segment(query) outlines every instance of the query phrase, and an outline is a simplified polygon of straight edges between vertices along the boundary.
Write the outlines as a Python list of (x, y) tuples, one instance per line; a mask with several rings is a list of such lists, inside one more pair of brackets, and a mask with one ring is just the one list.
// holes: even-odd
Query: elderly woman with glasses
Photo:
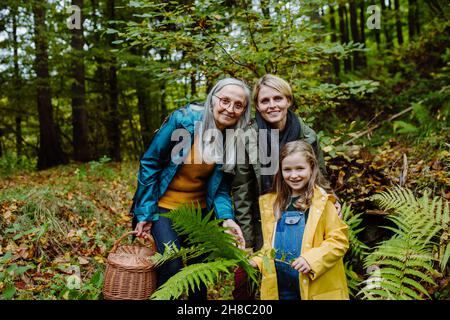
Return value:
[[(174, 243), (179, 247), (184, 245), (184, 239), (181, 239), (173, 229), (169, 219), (159, 215), (185, 204), (200, 205), (204, 215), (213, 209), (216, 218), (224, 219), (223, 226), (230, 228), (243, 248), (245, 243), (241, 230), (234, 220), (234, 214), (230, 195), (231, 177), (230, 173), (234, 172), (236, 152), (232, 139), (226, 139), (225, 129), (238, 129), (246, 126), (250, 118), (250, 90), (242, 81), (232, 78), (227, 78), (217, 82), (208, 95), (204, 105), (190, 104), (175, 111), (168, 117), (153, 138), (148, 149), (140, 160), (137, 188), (132, 206), (133, 220), (137, 237), (151, 231), (159, 253), (164, 253), (165, 244)], [(182, 268), (181, 258), (165, 263), (157, 270), (159, 287)], [(202, 286), (200, 290), (189, 294), (189, 299), (206, 299), (206, 287)], [(180, 136), (186, 138), (187, 144), (183, 146), (181, 154), (177, 151)], [(217, 139), (218, 133), (223, 139)]]

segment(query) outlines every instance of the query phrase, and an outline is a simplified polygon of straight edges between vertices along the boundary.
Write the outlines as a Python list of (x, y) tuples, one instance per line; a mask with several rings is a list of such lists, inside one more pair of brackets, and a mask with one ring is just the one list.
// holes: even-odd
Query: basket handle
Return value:
[[(133, 235), (137, 233), (137, 231), (130, 231), (123, 234), (123, 235), (116, 240), (110, 252), (112, 253), (116, 252), (117, 249), (121, 241), (125, 238), (131, 235)], [(154, 251), (155, 251), (155, 243), (154, 239), (151, 234), (147, 233), (143, 233), (145, 239), (149, 240), (150, 248), (151, 249)]]

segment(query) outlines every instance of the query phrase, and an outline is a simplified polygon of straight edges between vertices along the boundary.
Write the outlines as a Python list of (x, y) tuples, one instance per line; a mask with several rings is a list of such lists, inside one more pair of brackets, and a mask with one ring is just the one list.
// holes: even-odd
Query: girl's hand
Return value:
[(245, 240), (242, 232), (240, 228), (234, 220), (230, 219), (227, 219), (223, 222), (222, 226), (226, 228), (231, 228), (225, 231), (226, 232), (234, 236), (237, 238), (238, 246), (240, 249), (245, 249)]
[(300, 256), (300, 257), (295, 260), (294, 261), (291, 265), (293, 268), (300, 272), (304, 274), (309, 273), (311, 270), (311, 268), (307, 262), (304, 258)]
[(258, 268), (258, 266), (254, 260), (252, 258), (251, 260), (250, 258), (249, 263), (253, 268)]
[(146, 233), (150, 233), (151, 228), (152, 226), (152, 222), (150, 221), (142, 221), (137, 224), (135, 230), (137, 238), (138, 237), (144, 237), (145, 232)]

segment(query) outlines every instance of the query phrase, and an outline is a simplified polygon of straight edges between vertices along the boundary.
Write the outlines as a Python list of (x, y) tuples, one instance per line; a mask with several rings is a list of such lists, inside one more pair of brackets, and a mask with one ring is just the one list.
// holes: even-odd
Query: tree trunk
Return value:
[[(357, 17), (356, 1), (354, 0), (350, 0), (349, 3), (350, 25), (353, 40), (356, 44), (360, 42), (360, 38), (358, 30)], [(353, 55), (353, 69), (357, 69), (361, 66), (361, 62), (359, 56), (359, 52), (354, 52)]]
[(195, 72), (192, 72), (190, 75), (190, 85), (191, 97), (193, 97), (195, 96), (197, 92), (196, 87), (196, 76)]
[(416, 35), (419, 35), (420, 33), (420, 20), (419, 7), (420, 3), (416, 0), (415, 11), (415, 21), (416, 31)]
[(149, 96), (148, 87), (146, 88), (144, 79), (141, 77), (137, 80), (136, 86), (137, 98), (141, 131), (141, 133), (143, 148), (144, 149), (148, 148), (152, 135), (151, 120), (150, 118), (152, 114)]
[(51, 102), (51, 93), (48, 66), (48, 46), (46, 37), (45, 14), (45, 8), (46, 2), (37, 1), (33, 1), (32, 7), (33, 11), (35, 28), (35, 46), (36, 50), (35, 67), (37, 78), (36, 82), (37, 86), (37, 101), (39, 118), (40, 134), (38, 157), (38, 169), (43, 169), (62, 164), (67, 163), (66, 155), (63, 153), (53, 117), (53, 110)]
[[(108, 111), (109, 99), (106, 86), (107, 82), (106, 58), (104, 57), (106, 48), (102, 50), (97, 50), (93, 57), (95, 62), (95, 76), (96, 80), (92, 84), (96, 91), (100, 93), (100, 98), (96, 97), (95, 101), (95, 105), (97, 108), (98, 119), (95, 123), (101, 123), (102, 126), (91, 124), (92, 131), (91, 132), (93, 140), (91, 155), (93, 158), (97, 158), (105, 154), (109, 154), (108, 146), (110, 141), (103, 142), (109, 137), (104, 138), (104, 131), (107, 132)], [(101, 48), (104, 44), (100, 35), (102, 31), (98, 24), (97, 10), (99, 10), (99, 5), (97, 0), (91, 0), (92, 8), (91, 18), (93, 26), (93, 37), (95, 45)], [(104, 17), (104, 14), (99, 15)]]
[(270, 0), (262, 0), (260, 1), (261, 9), (262, 11), (265, 18), (265, 19), (269, 19), (270, 17), (269, 5)]
[(408, 0), (408, 28), (409, 40), (411, 41), (416, 35), (416, 29), (417, 29), (415, 25), (416, 12), (417, 0)]
[(21, 108), (22, 110), (20, 95), (20, 77), (19, 73), (18, 52), (17, 27), (17, 13), (18, 15), (17, 7), (14, 5), (12, 9), (13, 29), (13, 48), (14, 70), (14, 94), (13, 92), (14, 100), (14, 108), (17, 113), (15, 117), (15, 124), (16, 146), (16, 151), (18, 158), (22, 153), (22, 125)]
[(400, 2), (399, 0), (395, 0), (394, 2), (395, 8), (396, 22), (396, 26), (397, 40), (400, 47), (403, 43), (402, 23), (401, 21)]
[[(72, 114), (73, 136), (74, 159), (78, 161), (85, 162), (91, 160), (90, 156), (88, 140), (88, 133), (87, 114), (85, 106), (85, 78), (84, 55), (83, 48), (84, 44), (83, 35), (83, 17), (81, 12), (81, 20), (80, 29), (72, 29), (71, 48), (72, 46), (72, 72), (74, 83), (73, 81), (71, 89), (72, 95)], [(83, 9), (83, 0), (72, 0), (72, 5), (75, 5)]]
[[(338, 7), (339, 20), (339, 24), (341, 37), (341, 43), (346, 45), (349, 41), (348, 32), (346, 21), (346, 11), (345, 4), (340, 3)], [(344, 61), (344, 68), (345, 72), (347, 72), (351, 71), (351, 62), (350, 58), (345, 58)]]
[[(359, 4), (360, 6), (360, 29), (361, 43), (364, 45), (363, 48), (366, 48), (366, 42), (365, 29), (366, 25), (365, 14), (365, 9), (366, 11), (364, 0), (360, 0)], [(361, 52), (361, 61), (363, 66), (367, 68), (367, 63), (366, 54), (365, 52)]]
[[(383, 30), (384, 29), (386, 41), (386, 49), (391, 50), (392, 50), (393, 46), (392, 34), (391, 31), (389, 17), (388, 8), (386, 5), (385, 0), (380, 0), (381, 4), (382, 10), (381, 14), (384, 19), (383, 21), (385, 21)], [(390, 4), (388, 1), (388, 6), (390, 6)]]
[[(329, 6), (330, 10), (330, 17), (331, 35), (331, 41), (333, 42), (337, 42), (337, 30), (336, 26), (335, 13), (334, 7), (331, 3)], [(337, 58), (333, 58), (332, 60), (333, 68), (334, 66), (335, 75), (337, 79), (339, 78), (340, 66), (339, 61)]]
[(168, 113), (167, 109), (166, 96), (166, 81), (161, 81), (160, 86), (160, 91), (161, 95), (160, 97), (161, 115), (161, 122), (163, 122)]
[[(121, 140), (120, 127), (120, 118), (118, 106), (117, 72), (116, 67), (116, 58), (112, 55), (109, 60), (109, 75), (108, 79), (109, 91), (109, 108), (107, 116), (107, 132), (109, 143), (108, 153), (114, 161), (121, 161), (120, 138)], [(110, 21), (115, 19), (115, 0), (108, 0), (107, 5), (107, 16)], [(115, 36), (111, 35), (109, 38), (110, 43), (115, 40)]]

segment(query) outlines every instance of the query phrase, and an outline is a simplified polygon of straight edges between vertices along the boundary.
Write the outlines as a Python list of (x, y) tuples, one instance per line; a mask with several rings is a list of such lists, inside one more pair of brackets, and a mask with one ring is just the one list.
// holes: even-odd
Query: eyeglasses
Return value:
[[(227, 109), (232, 103), (232, 102), (229, 98), (225, 97), (223, 97), (223, 98), (216, 95), (214, 95), (215, 97), (219, 99), (219, 104), (222, 108)], [(245, 107), (242, 103), (238, 101), (233, 103), (233, 110), (236, 112), (242, 112), (245, 108)]]

